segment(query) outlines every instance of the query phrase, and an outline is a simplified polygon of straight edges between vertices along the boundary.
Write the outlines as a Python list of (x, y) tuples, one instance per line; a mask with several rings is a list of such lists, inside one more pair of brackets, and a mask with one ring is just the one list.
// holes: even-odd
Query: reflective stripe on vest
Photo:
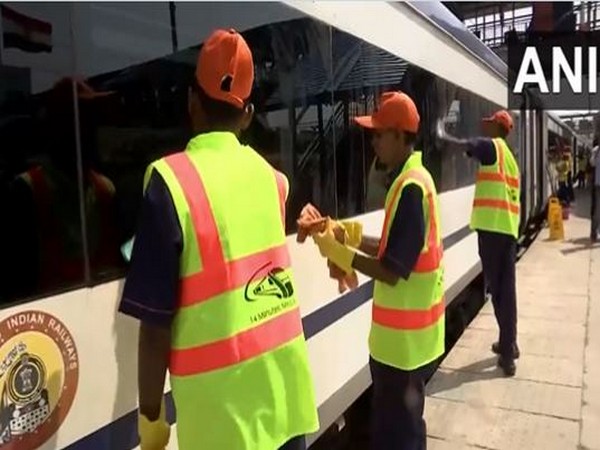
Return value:
[[(190, 207), (191, 219), (194, 225), (201, 260), (209, 263), (199, 272), (182, 278), (180, 286), (180, 307), (184, 307), (212, 299), (219, 295), (243, 286), (252, 278), (267, 276), (271, 266), (287, 268), (291, 265), (286, 244), (231, 261), (225, 261), (218, 230), (202, 180), (186, 152), (165, 157), (165, 161), (171, 169), (181, 186), (187, 202)], [(173, 349), (171, 355), (170, 370), (172, 374), (181, 376), (204, 372), (235, 364), (262, 354), (287, 342), (302, 334), (302, 328), (297, 307), (256, 327), (241, 332), (229, 338), (207, 344), (185, 349)], [(274, 171), (279, 197), (281, 217), (285, 221), (285, 195), (286, 189), (284, 177)]]
[[(518, 167), (504, 140), (499, 138), (492, 140), (497, 155), (495, 164), (490, 166), (481, 166), (478, 172), (471, 222), (471, 228), (497, 232), (518, 236), (518, 228), (520, 209), (520, 185)], [(509, 163), (505, 160), (510, 157)]]
[(402, 329), (407, 329), (411, 330), (425, 328), (435, 323), (445, 313), (445, 303), (442, 299), (433, 305), (430, 309), (424, 310), (399, 310), (391, 308), (387, 308), (375, 305), (373, 307), (373, 321), (378, 324), (389, 328)]
[[(439, 232), (434, 214), (429, 214), (429, 220), (426, 231), (429, 230), (424, 248), (419, 256), (413, 271), (417, 273), (431, 272), (439, 267), (443, 254)], [(429, 180), (422, 176), (421, 172), (417, 169), (412, 169), (403, 174), (401, 181), (397, 183), (393, 191), (391, 200), (386, 208), (386, 212), (383, 227), (384, 232), (380, 244), (377, 258), (381, 258), (386, 247), (389, 235), (390, 220), (393, 218), (392, 207), (397, 204), (399, 195), (407, 179), (411, 178), (417, 180), (426, 188), (429, 211), (432, 212), (437, 211)]]
[[(443, 248), (438, 230), (436, 217), (438, 213), (430, 181), (425, 177), (419, 169), (410, 169), (402, 174), (393, 191), (391, 201), (387, 204), (383, 230), (384, 230), (379, 249), (378, 258), (382, 257), (388, 242), (390, 222), (393, 217), (393, 206), (399, 202), (398, 197), (407, 180), (418, 181), (424, 191), (429, 209), (425, 243), (412, 272), (417, 273), (429, 273), (437, 270), (440, 266), (443, 255)], [(426, 327), (435, 323), (444, 312), (444, 298), (438, 298), (430, 308), (417, 310), (407, 309), (386, 308), (373, 303), (373, 321), (383, 326), (399, 329), (416, 329)]]
[(378, 255), (382, 256), (387, 245), (391, 224), (395, 216), (403, 188), (409, 183), (419, 186), (423, 193), (423, 205), (426, 222), (425, 241), (416, 264), (407, 280), (401, 279), (393, 286), (377, 281), (375, 283), (372, 311), (372, 325), (369, 340), (371, 356), (376, 360), (388, 365), (405, 370), (411, 370), (426, 364), (443, 354), (445, 334), (445, 308), (442, 265), (443, 249), (439, 223), (439, 207), (433, 181), (421, 162), (421, 154), (417, 152), (410, 157), (401, 173), (394, 182), (386, 199), (384, 224)]

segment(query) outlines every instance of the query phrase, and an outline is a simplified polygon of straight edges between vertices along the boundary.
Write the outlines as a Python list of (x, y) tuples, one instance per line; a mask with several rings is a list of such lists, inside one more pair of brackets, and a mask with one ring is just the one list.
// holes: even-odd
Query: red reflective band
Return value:
[(480, 172), (477, 176), (477, 181), (488, 181), (505, 183), (514, 188), (519, 188), (519, 182), (518, 178), (513, 177), (505, 176), (500, 173)]
[(475, 199), (473, 203), (473, 207), (483, 207), (487, 208), (507, 210), (515, 214), (519, 214), (520, 209), (518, 205), (515, 205), (503, 200), (489, 199)]
[(413, 271), (417, 273), (427, 273), (436, 270), (440, 265), (443, 254), (443, 248), (441, 242), (438, 241), (437, 223), (435, 219), (435, 204), (430, 186), (428, 186), (429, 219), (429, 233), (427, 237), (427, 242), (428, 250), (420, 254)]
[(189, 207), (190, 215), (196, 235), (199, 253), (204, 266), (201, 272), (182, 278), (180, 282), (180, 307), (189, 306), (209, 299), (215, 296), (243, 286), (254, 276), (265, 275), (272, 267), (286, 268), (290, 266), (289, 254), (285, 244), (275, 247), (231, 261), (226, 261), (220, 239), (217, 225), (201, 178), (186, 152), (170, 155), (165, 160), (175, 175), (181, 187)]
[(408, 330), (421, 329), (435, 324), (444, 313), (445, 309), (445, 300), (443, 298), (428, 310), (406, 310), (386, 308), (373, 304), (372, 312), (373, 322), (385, 327), (400, 330)]
[(478, 174), (478, 178), (479, 177), (495, 176), (500, 175), (500, 179), (491, 179), (485, 181), (499, 181), (504, 182), (510, 186), (514, 188), (519, 188), (519, 179), (514, 177), (508, 176), (505, 175), (505, 170), (504, 163), (505, 157), (504, 152), (504, 148), (497, 140), (493, 140), (497, 152), (498, 158), (498, 162), (499, 174), (492, 174), (482, 173)]
[[(432, 244), (432, 240), (430, 237), (429, 247), (428, 251), (420, 254), (418, 259), (412, 272), (419, 273), (427, 273), (432, 272), (438, 268), (442, 259), (443, 255), (443, 250), (441, 245), (436, 245), (435, 241)], [(430, 232), (430, 236), (434, 235)]]
[(187, 349), (171, 349), (169, 373), (176, 376), (194, 375), (230, 366), (250, 359), (275, 349), (300, 336), (303, 332), (299, 309), (297, 307), (264, 323), (226, 339)]
[(439, 266), (443, 256), (443, 249), (441, 244), (438, 240), (437, 223), (435, 219), (435, 213), (436, 209), (431, 187), (428, 182), (428, 180), (421, 176), (421, 173), (415, 170), (409, 170), (398, 184), (395, 189), (388, 209), (386, 209), (383, 229), (384, 232), (379, 246), (378, 257), (380, 258), (385, 250), (389, 235), (387, 231), (391, 217), (392, 208), (396, 201), (400, 191), (406, 180), (409, 176), (414, 178), (426, 186), (428, 192), (427, 197), (429, 208), (429, 232), (427, 238), (427, 251), (421, 252), (415, 266), (412, 271), (418, 273), (427, 273), (436, 270)]
[(201, 272), (182, 278), (180, 286), (180, 306), (188, 306), (202, 302), (220, 294), (242, 287), (252, 279), (259, 280), (268, 274), (269, 270), (276, 267), (287, 268), (291, 265), (289, 255), (286, 244), (265, 251), (234, 260), (222, 265), (216, 265), (211, 259)]

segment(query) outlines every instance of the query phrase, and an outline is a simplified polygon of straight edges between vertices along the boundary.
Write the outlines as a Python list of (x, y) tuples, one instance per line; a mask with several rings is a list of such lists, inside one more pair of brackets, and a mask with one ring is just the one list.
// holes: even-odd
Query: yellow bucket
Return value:
[(548, 212), (548, 216), (547, 218), (549, 226), (550, 233), (549, 240), (564, 240), (564, 230), (562, 210), (558, 197), (550, 197), (549, 201)]

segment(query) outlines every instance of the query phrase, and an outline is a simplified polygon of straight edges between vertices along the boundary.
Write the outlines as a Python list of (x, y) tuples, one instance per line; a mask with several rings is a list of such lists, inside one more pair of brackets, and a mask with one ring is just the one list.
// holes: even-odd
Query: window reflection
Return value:
[[(295, 219), (307, 200), (322, 205), (324, 211), (334, 214), (333, 183), (320, 183), (320, 174), (332, 174), (332, 161), (321, 161), (321, 155), (332, 153), (331, 128), (325, 125), (331, 116), (329, 82), (329, 30), (327, 26), (309, 19), (298, 19), (250, 29), (242, 33), (253, 52), (256, 74), (252, 100), (255, 106), (255, 119), (250, 127), (241, 137), (241, 141), (252, 146), (277, 168), (284, 171), (290, 179), (291, 191), (287, 212), (288, 232), (295, 230)], [(105, 75), (93, 77), (91, 81), (100, 88), (118, 91), (120, 102), (99, 126), (98, 145), (102, 166), (115, 183), (120, 200), (120, 221), (124, 236), (133, 235), (141, 199), (141, 188), (144, 171), (148, 163), (166, 154), (184, 149), (191, 136), (187, 114), (187, 100), (188, 88), (193, 81), (196, 59), (201, 45), (196, 45), (165, 57)], [(194, 5), (198, 11), (209, 12), (210, 5)]]
[(0, 168), (0, 181), (4, 208), (8, 213), (3, 221), (2, 246), (5, 269), (1, 283), (0, 300), (4, 302), (23, 297), (49, 293), (83, 283), (85, 279), (85, 265), (84, 240), (81, 222), (79, 176), (77, 161), (77, 140), (75, 122), (74, 84), (69, 77), (73, 67), (73, 58), (68, 5), (60, 4), (55, 5), (17, 3), (1, 5), (5, 27), (1, 61), (2, 95), (0, 99)]

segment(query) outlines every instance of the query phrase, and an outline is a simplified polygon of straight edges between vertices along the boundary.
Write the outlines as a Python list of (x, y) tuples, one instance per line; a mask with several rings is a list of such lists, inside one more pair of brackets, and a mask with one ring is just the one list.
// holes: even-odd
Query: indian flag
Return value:
[(25, 15), (3, 5), (1, 5), (3, 44), (3, 48), (17, 48), (24, 51), (36, 53), (41, 52), (51, 52), (52, 48), (51, 33), (52, 35), (52, 27), (51, 23), (47, 22)]

